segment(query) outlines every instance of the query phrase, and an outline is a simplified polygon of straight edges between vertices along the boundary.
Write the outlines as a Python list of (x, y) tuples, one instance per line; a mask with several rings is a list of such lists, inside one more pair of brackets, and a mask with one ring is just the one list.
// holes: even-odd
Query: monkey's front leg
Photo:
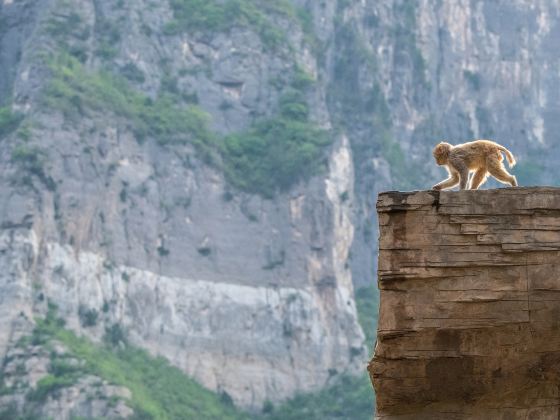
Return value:
[(434, 186), (433, 187), (434, 190), (440, 190), (453, 187), (459, 183), (459, 174), (455, 173), (452, 173), (449, 178), (439, 183)]
[(458, 159), (457, 159), (453, 162), (451, 162), (455, 170), (459, 177), (460, 190), (465, 190), (467, 187), (469, 179), (469, 171), (467, 167), (462, 160)]

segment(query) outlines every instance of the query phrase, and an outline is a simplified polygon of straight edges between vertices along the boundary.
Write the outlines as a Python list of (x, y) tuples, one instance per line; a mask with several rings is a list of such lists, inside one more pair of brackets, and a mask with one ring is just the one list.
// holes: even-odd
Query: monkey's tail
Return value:
[(502, 146), (498, 146), (499, 150), (503, 151), (506, 156), (507, 159), (510, 167), (513, 167), (516, 163), (516, 161), (512, 153), (506, 148)]

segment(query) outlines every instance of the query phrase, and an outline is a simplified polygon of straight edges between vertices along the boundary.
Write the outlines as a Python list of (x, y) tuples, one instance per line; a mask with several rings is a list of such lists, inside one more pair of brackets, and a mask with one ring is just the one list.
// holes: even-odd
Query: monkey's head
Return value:
[(441, 142), (437, 145), (436, 145), (433, 151), (433, 155), (438, 165), (442, 165), (447, 164), (448, 160), (449, 153), (452, 147), (452, 145), (446, 142)]

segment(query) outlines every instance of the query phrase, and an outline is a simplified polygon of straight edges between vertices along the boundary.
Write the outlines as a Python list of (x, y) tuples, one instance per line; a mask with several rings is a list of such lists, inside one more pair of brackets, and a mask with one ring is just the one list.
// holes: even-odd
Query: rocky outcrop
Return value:
[(560, 380), (560, 331), (559, 326), (560, 300), (560, 188), (509, 188), (485, 191), (389, 193), (380, 194), (377, 205), (380, 229), (379, 283), (381, 301), (377, 345), (369, 369), (376, 393), (378, 417), (384, 419), (557, 418), (560, 411), (558, 384)]

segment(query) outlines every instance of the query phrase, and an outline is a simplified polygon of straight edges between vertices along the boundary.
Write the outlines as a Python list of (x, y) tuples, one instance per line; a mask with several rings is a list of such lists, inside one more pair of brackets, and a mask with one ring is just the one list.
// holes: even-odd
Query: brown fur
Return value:
[(469, 189), (478, 189), (486, 180), (488, 174), (494, 176), (498, 181), (513, 186), (517, 186), (517, 182), (515, 177), (507, 172), (502, 162), (503, 161), (502, 152), (506, 155), (510, 168), (514, 166), (516, 162), (514, 157), (508, 149), (494, 142), (487, 140), (478, 140), (454, 146), (448, 143), (444, 142), (439, 143), (433, 150), (433, 155), (438, 165), (445, 165), (451, 177), (435, 185), (433, 189), (439, 190), (453, 187), (459, 184), (461, 190), (466, 189), (468, 185), (468, 177), (470, 172), (474, 172)]

